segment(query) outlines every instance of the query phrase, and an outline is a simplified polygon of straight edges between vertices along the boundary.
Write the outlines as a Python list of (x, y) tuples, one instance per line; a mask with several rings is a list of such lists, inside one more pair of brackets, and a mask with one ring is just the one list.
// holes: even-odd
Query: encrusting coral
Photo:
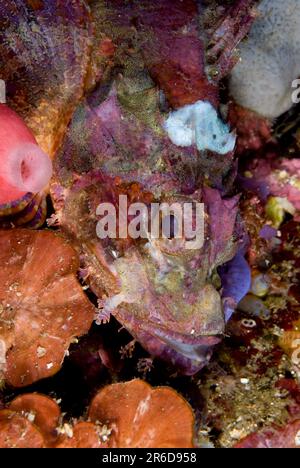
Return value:
[(300, 202), (300, 160), (296, 158), (287, 159), (289, 158), (281, 157), (275, 153), (267, 153), (264, 158), (252, 159), (246, 166), (239, 178), (242, 188), (258, 196), (264, 205), (264, 210), (266, 218), (274, 228), (279, 228), (285, 218), (286, 214), (295, 216), (295, 219), (299, 218)]
[(79, 266), (79, 262), (76, 252), (63, 238), (51, 232), (43, 231), (36, 232), (28, 230), (8, 230), (0, 232), (0, 259), (2, 267), (0, 273), (0, 317), (1, 381), (15, 387), (20, 387), (28, 385), (40, 379), (54, 375), (60, 368), (70, 345), (73, 339), (88, 332), (94, 317), (94, 308), (85, 295), (76, 277)]
[(251, 434), (234, 446), (234, 448), (238, 449), (245, 448), (265, 448), (300, 448), (300, 420), (297, 420), (288, 424), (284, 428), (272, 427), (268, 429), (264, 429), (263, 431)]
[(165, 387), (154, 388), (139, 379), (123, 383), (112, 384), (99, 391), (90, 404), (87, 421), (64, 423), (62, 415), (58, 405), (55, 401), (43, 395), (33, 394), (26, 394), (18, 397), (10, 403), (6, 409), (0, 411), (0, 448), (9, 448), (114, 448), (193, 448), (194, 418), (193, 413), (187, 402), (171, 388)]

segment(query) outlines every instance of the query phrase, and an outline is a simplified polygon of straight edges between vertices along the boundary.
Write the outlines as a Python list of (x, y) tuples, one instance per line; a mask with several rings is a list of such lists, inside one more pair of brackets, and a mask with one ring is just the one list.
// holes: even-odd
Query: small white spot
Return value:
[(149, 407), (149, 402), (151, 398), (150, 394), (148, 397), (140, 402), (137, 408), (137, 410), (133, 421), (134, 425), (139, 419), (141, 417), (148, 411)]
[(240, 381), (243, 385), (245, 385), (249, 384), (249, 379), (245, 378), (241, 378)]
[(37, 354), (38, 358), (41, 358), (45, 356), (46, 354), (46, 349), (42, 347), (39, 346), (37, 349)]
[(29, 422), (33, 423), (35, 419), (35, 415), (36, 417), (35, 413), (31, 412), (27, 414), (27, 418)]

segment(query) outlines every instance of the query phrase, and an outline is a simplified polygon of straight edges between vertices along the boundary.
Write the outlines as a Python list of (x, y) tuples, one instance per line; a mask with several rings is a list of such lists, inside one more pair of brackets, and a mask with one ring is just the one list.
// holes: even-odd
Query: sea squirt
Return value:
[[(0, 159), (1, 163), (0, 168), (0, 215), (2, 219), (17, 214), (19, 218), (25, 215), (24, 210), (27, 210), (26, 220), (32, 222), (38, 211), (37, 205), (40, 206), (44, 198), (35, 196), (44, 189), (49, 183), (52, 173), (52, 164), (50, 159), (40, 148), (31, 132), (19, 116), (5, 104), (0, 104)], [(29, 216), (32, 211), (33, 219)], [(42, 217), (38, 222), (42, 222)]]

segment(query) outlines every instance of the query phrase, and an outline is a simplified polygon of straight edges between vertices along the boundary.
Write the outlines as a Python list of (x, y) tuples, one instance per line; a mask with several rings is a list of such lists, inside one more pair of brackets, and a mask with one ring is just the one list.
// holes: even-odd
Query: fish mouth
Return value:
[(203, 340), (199, 339), (199, 341), (194, 343), (190, 343), (184, 340), (184, 336), (181, 340), (165, 337), (163, 338), (163, 342), (173, 350), (180, 355), (194, 362), (202, 363), (206, 362), (210, 359), (213, 346), (217, 344), (221, 341), (221, 338), (211, 336), (209, 340), (205, 344), (205, 339), (203, 343)]
[(164, 323), (161, 321), (150, 320), (145, 317), (141, 317), (137, 318), (137, 314), (128, 315), (128, 310), (120, 306), (113, 315), (127, 330), (136, 340), (152, 357), (160, 359), (173, 366), (180, 374), (187, 375), (194, 375), (200, 370), (208, 364), (213, 353), (214, 347), (222, 341), (225, 333), (225, 318), (220, 316), (219, 320), (213, 320), (194, 329), (191, 326), (190, 320), (189, 330), (185, 333), (185, 324), (182, 322), (169, 321)]
[(177, 354), (182, 356), (187, 359), (198, 363), (202, 363), (206, 362), (210, 359), (212, 348), (222, 340), (221, 335), (200, 335), (196, 336), (167, 331), (159, 328), (157, 328), (153, 333), (154, 336)]
[(208, 364), (213, 352), (214, 346), (218, 344), (222, 341), (223, 335), (221, 330), (219, 334), (198, 334), (184, 334), (180, 332), (176, 332), (165, 327), (152, 322), (144, 323), (140, 321), (138, 327), (135, 326), (135, 330), (138, 329), (138, 333), (133, 333), (141, 345), (153, 356), (159, 358), (172, 364), (183, 374), (188, 375), (193, 375)]

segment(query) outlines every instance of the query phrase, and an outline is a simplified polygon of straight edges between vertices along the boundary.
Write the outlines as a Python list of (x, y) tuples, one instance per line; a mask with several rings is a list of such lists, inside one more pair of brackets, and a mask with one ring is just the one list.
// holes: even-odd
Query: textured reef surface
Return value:
[[(300, 77), (298, 41), (300, 14), (295, 1), (260, 0), (64, 0), (3, 0), (0, 6), (0, 79), (6, 92), (0, 99), (0, 425), (0, 447), (71, 448), (185, 448), (226, 447), (243, 448), (300, 447), (300, 214), (300, 134), (299, 105), (293, 101), (295, 80)], [(156, 236), (148, 223), (154, 207), (170, 206), (177, 208), (159, 215)], [(98, 235), (106, 214), (111, 236)], [(190, 227), (178, 232), (181, 212)], [(140, 206), (137, 221), (128, 206)], [(119, 224), (111, 228), (110, 209)], [(202, 242), (194, 235), (199, 227)], [(131, 236), (133, 224), (139, 236)]]

